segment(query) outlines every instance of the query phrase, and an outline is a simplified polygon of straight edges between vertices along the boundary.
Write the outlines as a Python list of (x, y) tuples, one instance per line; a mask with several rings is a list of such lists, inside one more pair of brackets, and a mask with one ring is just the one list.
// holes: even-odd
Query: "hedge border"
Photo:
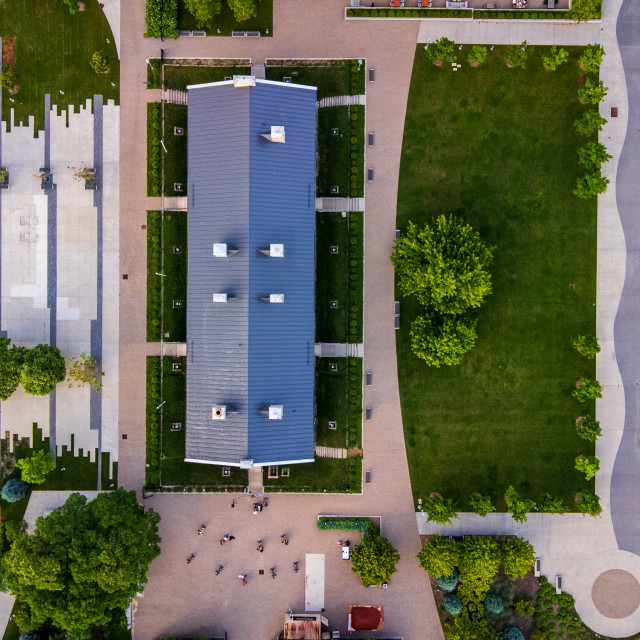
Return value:
[[(365, 145), (365, 105), (351, 105), (349, 108), (350, 129), (349, 133), (350, 137), (349, 154), (350, 152), (350, 198), (359, 198), (364, 197)], [(355, 142), (352, 142), (355, 137)]]
[(450, 19), (499, 20), (512, 19), (565, 20), (574, 22), (569, 15), (569, 10), (559, 9), (544, 10), (530, 9), (477, 10), (473, 9), (435, 9), (414, 7), (414, 8), (381, 9), (373, 8), (346, 8), (345, 19), (368, 19), (388, 18), (411, 19), (439, 18)]
[(161, 373), (161, 356), (147, 356), (146, 361), (146, 449), (145, 486), (151, 490), (156, 490), (160, 485), (160, 414), (156, 407), (161, 401), (160, 377)]
[(364, 293), (363, 289), (364, 283), (364, 212), (350, 212), (348, 220), (349, 238), (349, 279), (348, 294), (349, 322), (348, 339), (351, 344), (363, 343), (363, 299)]
[(146, 312), (147, 334), (147, 342), (158, 342), (161, 338), (161, 279), (153, 274), (162, 271), (161, 240), (161, 230), (162, 220), (160, 211), (147, 211), (147, 303)]
[(317, 529), (325, 531), (329, 530), (348, 531), (362, 531), (365, 540), (370, 538), (375, 527), (370, 520), (362, 517), (329, 517), (319, 516), (317, 520)]

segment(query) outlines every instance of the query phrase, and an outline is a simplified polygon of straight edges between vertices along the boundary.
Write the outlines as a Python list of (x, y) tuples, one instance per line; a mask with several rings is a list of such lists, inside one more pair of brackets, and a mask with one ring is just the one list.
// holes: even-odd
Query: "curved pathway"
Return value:
[(624, 0), (618, 18), (617, 35), (627, 86), (629, 111), (626, 136), (617, 171), (616, 190), (618, 207), (626, 244), (626, 276), (614, 328), (614, 337), (618, 363), (624, 387), (624, 430), (616, 458), (611, 481), (611, 511), (615, 534), (620, 548), (640, 555), (640, 537), (637, 532), (640, 521), (640, 493), (637, 488), (640, 474), (640, 391), (639, 326), (640, 294), (640, 234), (640, 69), (640, 4), (635, 0)]

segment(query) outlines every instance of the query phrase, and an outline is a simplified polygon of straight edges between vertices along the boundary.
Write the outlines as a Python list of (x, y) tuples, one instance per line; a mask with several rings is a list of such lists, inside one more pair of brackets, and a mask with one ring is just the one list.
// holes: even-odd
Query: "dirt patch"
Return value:
[(506, 66), (509, 68), (514, 68), (514, 66), (512, 62), (508, 60), (506, 62)]
[(632, 574), (623, 570), (616, 569), (606, 571), (599, 575), (593, 584), (591, 594), (593, 602), (600, 613), (608, 618), (619, 619), (626, 618), (635, 612), (640, 604), (640, 584)]
[(85, 11), (85, 5), (84, 3), (79, 1), (78, 3), (77, 1), (77, 6), (79, 11), (81, 12)]
[(432, 64), (438, 67), (442, 67), (444, 61), (441, 59), (437, 60), (432, 61)]
[(10, 65), (13, 71), (17, 70), (16, 69), (16, 37), (10, 38), (2, 38), (2, 65)]
[(358, 456), (359, 455), (363, 455), (363, 449), (358, 447), (353, 447), (349, 449), (348, 450), (347, 454), (349, 458)]
[(469, 61), (469, 65), (475, 68), (479, 67), (480, 66), (480, 62), (474, 61)]

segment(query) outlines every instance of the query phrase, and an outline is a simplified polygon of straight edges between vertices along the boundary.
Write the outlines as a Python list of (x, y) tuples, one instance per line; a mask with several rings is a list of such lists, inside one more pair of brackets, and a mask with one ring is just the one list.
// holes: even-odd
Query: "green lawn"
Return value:
[(151, 102), (147, 104), (147, 196), (156, 197), (161, 195), (162, 187), (162, 158), (163, 150), (161, 146), (162, 130), (162, 104), (158, 102)]
[[(361, 488), (361, 457), (346, 459), (317, 458), (313, 463), (289, 465), (290, 477), (280, 477), (276, 479), (267, 479), (265, 473), (264, 482), (265, 489), (270, 492), (284, 491), (282, 492), (339, 493), (359, 492)], [(352, 465), (351, 476), (350, 480), (350, 465)], [(283, 469), (281, 465), (279, 472)]]
[[(484, 64), (474, 70), (465, 63), (455, 75), (447, 65), (439, 69), (427, 61), (422, 47), (418, 45), (407, 109), (398, 198), (398, 228), (405, 229), (409, 220), (421, 224), (442, 213), (457, 214), (479, 231), (484, 241), (496, 246), (492, 270), (493, 292), (478, 312), (478, 342), (459, 367), (428, 368), (410, 352), (409, 329), (419, 310), (413, 298), (401, 298), (401, 329), (397, 334), (398, 369), (405, 434), (414, 498), (425, 497), (435, 491), (453, 499), (465, 510), (469, 493), (476, 491), (493, 497), (498, 510), (504, 510), (503, 492), (511, 483), (524, 495), (538, 500), (546, 491), (559, 496), (573, 509), (575, 492), (594, 485), (573, 469), (577, 454), (593, 454), (593, 446), (576, 437), (575, 418), (594, 411), (593, 401), (582, 406), (569, 395), (580, 375), (595, 377), (595, 365), (571, 349), (571, 338), (580, 333), (595, 333), (596, 255), (596, 200), (580, 200), (571, 193), (578, 176), (577, 148), (586, 142), (576, 134), (572, 123), (586, 110), (576, 99), (582, 73), (576, 65), (581, 49), (570, 47), (571, 60), (555, 72), (545, 72), (539, 56), (547, 47), (531, 47), (527, 69), (508, 69), (502, 59), (504, 48), (497, 45)], [(465, 61), (469, 47), (464, 47), (457, 57)]]
[(161, 211), (147, 211), (147, 303), (146, 308), (147, 330), (147, 342), (160, 342), (161, 334), (161, 276), (155, 275), (162, 272), (161, 231)]
[[(316, 189), (318, 196), (325, 196), (348, 197), (349, 191), (350, 143), (350, 120), (347, 106), (340, 106), (336, 107), (325, 107), (318, 110), (318, 173)], [(331, 190), (335, 186), (339, 187), (337, 193)]]
[(236, 75), (249, 75), (251, 71), (250, 66), (181, 66), (164, 64), (164, 86), (169, 89), (186, 90), (187, 85), (222, 81), (226, 78)]
[[(3, 88), (2, 93), (3, 106), (2, 119), (7, 121), (10, 113), (9, 107), (14, 108), (17, 121), (27, 123), (29, 114), (35, 116), (36, 129), (44, 129), (44, 94), (51, 93), (51, 102), (58, 105), (59, 111), (70, 105), (84, 105), (86, 99), (100, 93), (105, 99), (119, 100), (119, 63), (112, 34), (103, 12), (99, 9), (97, 0), (85, 0), (85, 11), (70, 15), (63, 2), (57, 0), (50, 2), (34, 2), (30, 0), (7, 0), (0, 4), (0, 37), (16, 37), (16, 70), (19, 92), (13, 97)], [(96, 74), (89, 65), (92, 54), (99, 50), (107, 54), (110, 60), (110, 72), (106, 74)]]
[[(165, 212), (163, 218), (163, 259), (162, 272), (166, 276), (162, 278), (163, 292), (163, 319), (162, 324), (165, 340), (173, 342), (186, 342), (186, 321), (187, 257), (187, 214), (183, 212)], [(181, 306), (174, 309), (174, 300), (181, 301)], [(175, 254), (176, 247), (181, 251)]]
[[(349, 389), (348, 385), (347, 358), (315, 358), (315, 390), (316, 412), (316, 445), (321, 446), (344, 448), (348, 447), (348, 397)], [(333, 430), (329, 428), (329, 422), (336, 422), (337, 429)], [(335, 364), (337, 369), (335, 372), (330, 369), (330, 364)]]
[(279, 61), (271, 60), (271, 65), (266, 68), (266, 79), (281, 81), (286, 77), (290, 77), (292, 83), (316, 86), (318, 100), (326, 97), (335, 96), (365, 94), (365, 64), (359, 65), (357, 60), (340, 60), (312, 61), (308, 64), (303, 64), (296, 62), (296, 66), (291, 66), (291, 61)]
[[(164, 192), (165, 196), (187, 195), (187, 105), (167, 103), (164, 106), (164, 119), (163, 138), (167, 151), (164, 155)], [(183, 185), (182, 191), (175, 191), (174, 186), (177, 182)], [(174, 132), (176, 127), (182, 130), (182, 135), (178, 135)]]
[[(362, 341), (363, 285), (363, 239), (362, 212), (346, 212), (346, 216), (342, 217), (342, 212), (323, 212), (316, 214), (316, 337), (317, 342), (358, 343)], [(338, 301), (338, 308), (331, 308), (331, 301)], [(332, 253), (331, 248), (337, 246), (337, 253)]]
[[(212, 26), (205, 27), (208, 36), (230, 36), (232, 31), (236, 30), (247, 31), (260, 30), (260, 37), (269, 37), (273, 35), (273, 0), (260, 0), (256, 2), (257, 8), (257, 15), (242, 22), (237, 22), (227, 2), (222, 0), (222, 12), (216, 16)], [(185, 7), (184, 0), (178, 0), (178, 21), (179, 29), (186, 30), (194, 30), (204, 28), (197, 25), (195, 18)]]

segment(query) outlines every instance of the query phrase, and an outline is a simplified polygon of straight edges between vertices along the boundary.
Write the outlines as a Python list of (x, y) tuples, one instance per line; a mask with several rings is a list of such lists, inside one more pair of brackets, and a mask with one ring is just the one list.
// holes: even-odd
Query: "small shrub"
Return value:
[(460, 599), (456, 596), (452, 594), (447, 594), (443, 599), (443, 607), (446, 611), (452, 615), (458, 615), (462, 609), (462, 603)]
[(582, 403), (586, 401), (598, 398), (602, 398), (602, 387), (598, 381), (594, 381), (588, 378), (580, 378), (580, 388), (573, 389), (572, 396)]
[(503, 640), (525, 640), (524, 636), (520, 630), (514, 627), (512, 627), (505, 630), (503, 634)]
[(597, 109), (585, 112), (582, 117), (574, 122), (574, 126), (580, 135), (591, 136), (596, 132), (602, 130), (603, 126), (608, 122), (605, 118), (601, 116)]
[(39, 632), (35, 630), (31, 630), (24, 633), (23, 633), (19, 636), (18, 640), (39, 640), (40, 636)]
[(109, 57), (102, 51), (96, 51), (92, 56), (90, 63), (91, 68), (98, 74), (106, 73), (109, 69)]
[(547, 636), (543, 631), (539, 630), (536, 629), (531, 632), (530, 637), (529, 635), (530, 640), (547, 640)]
[(445, 37), (441, 37), (432, 43), (428, 45), (426, 52), (427, 58), (432, 61), (441, 60), (445, 62), (454, 62), (458, 59), (455, 53), (455, 42)]
[(551, 48), (548, 56), (542, 55), (542, 61), (545, 68), (546, 69), (554, 71), (559, 66), (567, 61), (569, 57), (569, 53), (567, 49), (558, 46), (554, 44)]
[(484, 602), (485, 609), (489, 612), (496, 615), (500, 614), (504, 610), (504, 606), (501, 597), (495, 594), (488, 594)]
[(453, 591), (458, 583), (458, 572), (454, 571), (452, 575), (448, 576), (443, 576), (436, 579), (436, 583), (437, 583), (439, 587), (446, 591)]
[(441, 496), (435, 496), (424, 501), (424, 511), (427, 516), (427, 520), (435, 522), (439, 524), (451, 524), (451, 519), (458, 519), (458, 513), (452, 499), (446, 499)]
[(531, 617), (534, 613), (535, 607), (532, 601), (526, 598), (523, 598), (515, 602), (514, 608), (517, 614), (522, 617)]
[(478, 493), (472, 493), (469, 498), (469, 503), (474, 512), (483, 517), (494, 510), (490, 497), (482, 497), (482, 495)]
[(604, 48), (599, 44), (596, 45), (588, 44), (583, 54), (580, 58), (580, 63), (585, 73), (598, 73), (605, 53)]
[(588, 481), (592, 479), (596, 474), (600, 467), (598, 458), (594, 456), (587, 456), (581, 455), (576, 458), (575, 469), (584, 473), (585, 473), (585, 480)]
[[(572, 346), (582, 355), (589, 359), (594, 359), (601, 350), (598, 339), (595, 335), (578, 335), (572, 342)], [(601, 148), (605, 148), (603, 144)], [(609, 160), (612, 156), (608, 156)], [(588, 144), (585, 149), (589, 147)], [(587, 164), (584, 161), (583, 164)], [(605, 155), (607, 155), (605, 150)]]
[(473, 45), (468, 55), (468, 61), (471, 62), (481, 63), (484, 62), (488, 54), (487, 46), (477, 45)]
[(526, 522), (527, 520), (526, 514), (530, 512), (535, 505), (534, 501), (530, 499), (521, 498), (513, 486), (510, 486), (505, 493), (505, 498), (507, 505), (507, 511), (512, 514), (513, 519), (517, 522)]
[(574, 191), (575, 195), (583, 199), (587, 199), (605, 192), (610, 181), (608, 178), (602, 176), (600, 170), (597, 170), (590, 173), (588, 173), (583, 177), (578, 179)]
[(561, 514), (566, 513), (567, 510), (563, 503), (561, 498), (553, 496), (550, 494), (545, 494), (540, 501), (540, 508), (543, 512)]
[(603, 81), (599, 80), (595, 81), (588, 77), (578, 91), (578, 97), (583, 104), (597, 104), (602, 101), (608, 92), (608, 88), (604, 86)]
[(26, 483), (14, 478), (7, 481), (2, 487), (1, 498), (10, 503), (16, 502), (22, 499), (26, 496), (28, 490), (28, 486)]
[(586, 515), (599, 516), (602, 511), (599, 496), (585, 491), (580, 494), (576, 503), (579, 511)]
[(526, 40), (519, 45), (511, 45), (507, 46), (505, 56), (505, 61), (510, 64), (514, 68), (526, 68), (527, 52), (528, 44)]

